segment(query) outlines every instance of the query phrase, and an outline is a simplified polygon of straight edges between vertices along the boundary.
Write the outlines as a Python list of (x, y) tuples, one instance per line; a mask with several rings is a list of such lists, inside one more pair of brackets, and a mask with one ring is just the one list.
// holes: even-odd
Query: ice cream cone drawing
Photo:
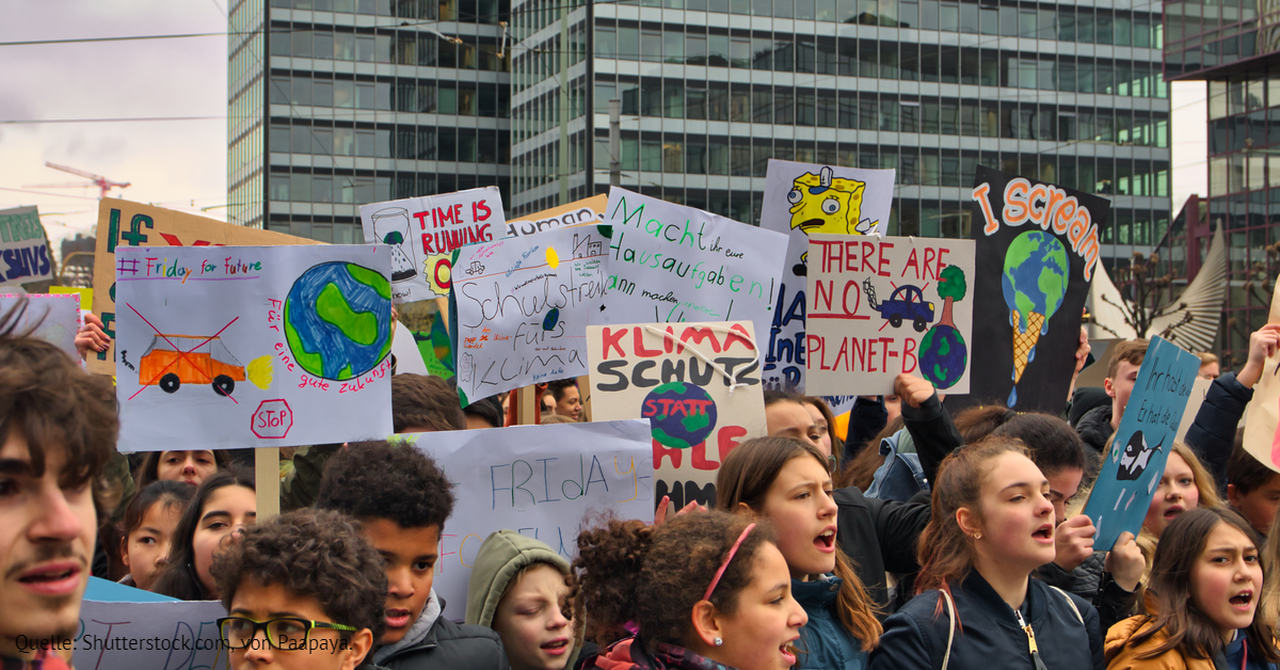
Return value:
[(1011, 408), (1017, 406), (1017, 386), (1027, 369), (1035, 360), (1036, 343), (1048, 330), (1050, 320), (1064, 300), (1068, 283), (1069, 264), (1065, 246), (1056, 236), (1044, 231), (1034, 230), (1020, 233), (1010, 244), (1006, 252), (1002, 277), (1003, 296), (1009, 309), (1009, 319), (1013, 334), (1011, 379), (1013, 383), (1006, 405)]

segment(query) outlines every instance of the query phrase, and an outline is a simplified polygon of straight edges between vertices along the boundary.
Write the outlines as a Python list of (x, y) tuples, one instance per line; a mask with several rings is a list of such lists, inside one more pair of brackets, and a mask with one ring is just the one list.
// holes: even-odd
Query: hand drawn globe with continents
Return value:
[(372, 369), (388, 355), (391, 346), (390, 281), (377, 271), (347, 262), (336, 261), (315, 265), (299, 276), (290, 289), (284, 305), (284, 329), (288, 345), (296, 362), (307, 372), (317, 377), (340, 381), (357, 377)]
[(921, 340), (919, 348), (919, 363), (921, 375), (938, 389), (945, 389), (955, 385), (962, 377), (967, 367), (967, 346), (961, 333), (954, 327), (942, 323), (932, 327)]
[(717, 424), (717, 415), (715, 403), (707, 392), (696, 385), (683, 382), (669, 382), (656, 387), (646, 395), (641, 408), (641, 416), (650, 420), (653, 439), (666, 447), (678, 449), (687, 449), (704, 442)]
[(1009, 307), (1023, 317), (1031, 312), (1045, 316), (1042, 333), (1048, 329), (1048, 320), (1057, 310), (1064, 299), (1068, 282), (1069, 263), (1065, 246), (1056, 236), (1044, 231), (1033, 230), (1022, 233), (1015, 238), (1007, 249), (1002, 277), (1002, 289), (1005, 300)]

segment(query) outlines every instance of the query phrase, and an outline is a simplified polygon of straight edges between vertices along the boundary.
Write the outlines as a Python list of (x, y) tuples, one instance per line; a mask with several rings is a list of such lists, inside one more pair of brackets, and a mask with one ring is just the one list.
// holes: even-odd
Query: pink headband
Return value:
[(708, 600), (714, 591), (723, 575), (739, 548), (746, 538), (756, 525), (754, 522), (747, 525), (735, 542), (731, 547), (722, 563), (719, 567), (705, 593), (702, 600)]

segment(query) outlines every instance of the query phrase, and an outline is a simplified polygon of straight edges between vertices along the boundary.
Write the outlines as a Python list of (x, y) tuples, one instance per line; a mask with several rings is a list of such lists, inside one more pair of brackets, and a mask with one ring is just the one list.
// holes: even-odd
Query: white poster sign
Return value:
[(74, 667), (101, 670), (137, 670), (141, 668), (160, 670), (227, 669), (231, 667), (227, 651), (221, 643), (215, 621), (226, 614), (225, 608), (217, 601), (165, 602), (100, 602), (87, 600), (82, 603), (80, 613), (80, 629), (75, 639), (69, 642)]
[(81, 321), (80, 298), (79, 294), (28, 294), (26, 295), (0, 295), (0, 316), (5, 315), (21, 301), (26, 299), (27, 305), (16, 324), (13, 332), (32, 336), (52, 343), (76, 359), (81, 359), (75, 345), (75, 338)]
[(269, 247), (195, 247), (173, 248), (125, 247), (116, 248), (117, 388), (121, 419), (120, 451), (167, 450), (178, 438), (187, 449), (302, 445), (377, 438), (392, 432), (390, 411), (391, 339), (389, 248), (379, 245), (273, 246)]

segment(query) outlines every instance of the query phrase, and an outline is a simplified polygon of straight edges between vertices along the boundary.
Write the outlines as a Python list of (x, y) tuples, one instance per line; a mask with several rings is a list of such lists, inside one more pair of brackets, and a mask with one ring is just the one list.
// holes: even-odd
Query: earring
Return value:
[(972, 537), (976, 540), (980, 540), (982, 536), (980, 532), (975, 532)]
[(719, 647), (723, 646), (724, 642), (722, 638), (720, 637), (715, 637), (713, 641), (714, 646)]

